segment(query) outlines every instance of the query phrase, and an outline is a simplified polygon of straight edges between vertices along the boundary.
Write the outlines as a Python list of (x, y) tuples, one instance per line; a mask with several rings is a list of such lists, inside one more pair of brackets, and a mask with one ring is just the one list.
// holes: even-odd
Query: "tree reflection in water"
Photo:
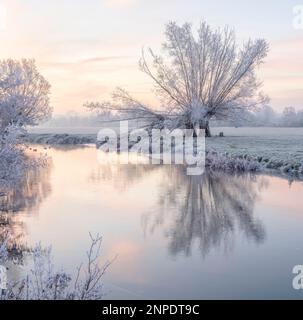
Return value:
[(182, 253), (190, 256), (194, 245), (198, 243), (202, 256), (207, 255), (211, 249), (222, 249), (226, 252), (230, 251), (233, 247), (237, 234), (241, 233), (249, 240), (259, 244), (265, 240), (265, 229), (261, 221), (254, 216), (254, 205), (262, 189), (268, 186), (264, 177), (257, 177), (251, 174), (231, 175), (220, 172), (206, 172), (201, 176), (186, 176), (186, 168), (182, 166), (152, 165), (145, 164), (141, 165), (127, 164), (129, 165), (101, 165), (90, 177), (91, 181), (106, 180), (111, 181), (120, 192), (147, 176), (154, 173), (160, 182), (158, 200), (155, 208), (142, 216), (143, 229), (145, 234), (152, 233), (157, 229), (163, 228), (169, 242), (169, 253), (174, 256)]
[(25, 172), (23, 176), (18, 183), (13, 186), (7, 190), (5, 190), (5, 195), (0, 198), (0, 212), (14, 212), (27, 211), (29, 212), (36, 208), (51, 192), (51, 187), (49, 177), (51, 166), (49, 162), (48, 164), (41, 166), (35, 168), (31, 167)]
[(157, 227), (168, 225), (168, 230), (166, 234), (169, 240), (169, 251), (173, 256), (183, 253), (189, 256), (196, 240), (203, 256), (209, 253), (212, 248), (223, 248), (226, 252), (232, 249), (236, 232), (243, 232), (246, 238), (257, 243), (262, 243), (265, 238), (265, 230), (262, 222), (254, 217), (254, 205), (261, 189), (267, 185), (263, 178), (257, 179), (250, 175), (243, 175), (237, 176), (225, 174), (221, 172), (207, 172), (200, 176), (187, 176), (184, 168), (175, 166), (167, 169), (166, 179), (161, 184), (158, 211), (143, 215), (144, 231), (153, 233)]
[(50, 194), (51, 190), (50, 181), (49, 177), (51, 168), (51, 164), (48, 162), (42, 166), (34, 167), (30, 167), (18, 181), (18, 183), (8, 189), (5, 189), (5, 195), (0, 196), (0, 244), (6, 242), (9, 254), (11, 259), (18, 263), (22, 263), (23, 258), (23, 254), (29, 250), (24, 242), (25, 234), (25, 228), (24, 224), (20, 218), (20, 213), (31, 213), (37, 210), (37, 209), (44, 199)]
[(99, 165), (96, 169), (92, 171), (89, 177), (89, 180), (94, 183), (99, 183), (99, 181), (107, 181), (113, 183), (114, 187), (118, 190), (122, 192), (135, 183), (139, 180), (146, 178), (150, 174), (157, 171), (162, 169), (162, 166), (147, 164), (143, 164), (135, 165), (137, 164), (119, 165)]

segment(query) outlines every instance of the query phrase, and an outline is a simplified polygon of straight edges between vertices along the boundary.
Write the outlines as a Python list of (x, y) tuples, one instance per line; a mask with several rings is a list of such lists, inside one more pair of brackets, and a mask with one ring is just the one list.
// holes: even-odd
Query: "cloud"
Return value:
[(47, 68), (64, 69), (68, 70), (86, 66), (88, 67), (91, 64), (99, 64), (99, 63), (115, 61), (120, 60), (122, 61), (132, 57), (126, 56), (98, 56), (94, 57), (72, 61), (40, 61), (39, 65)]
[(129, 57), (125, 56), (107, 56), (103, 57), (94, 57), (86, 59), (79, 61), (80, 64), (95, 63), (102, 62), (106, 62), (114, 60), (126, 59)]
[(113, 8), (119, 8), (128, 7), (133, 5), (138, 1), (136, 0), (104, 0), (104, 4), (108, 7)]

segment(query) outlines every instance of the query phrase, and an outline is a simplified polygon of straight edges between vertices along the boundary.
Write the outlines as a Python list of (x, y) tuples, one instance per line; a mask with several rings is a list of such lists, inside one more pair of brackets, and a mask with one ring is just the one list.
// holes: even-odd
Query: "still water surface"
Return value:
[(159, 299), (172, 298), (176, 299), (273, 298), (303, 298), (303, 292), (292, 289), (292, 267), (303, 262), (303, 182), (290, 182), (281, 178), (265, 176), (232, 176), (219, 173), (200, 176), (187, 176), (185, 169), (180, 166), (124, 165), (101, 165), (98, 161), (96, 148), (90, 147), (74, 149), (55, 149), (47, 150), (51, 160), (50, 166), (31, 176), (25, 185), (19, 187), (6, 205), (15, 211), (11, 220), (12, 230), (29, 246), (41, 241), (43, 245), (52, 245), (56, 265), (72, 272), (85, 258), (85, 253), (89, 245), (88, 233), (100, 233), (103, 237), (102, 260), (116, 258), (105, 278), (106, 299)]

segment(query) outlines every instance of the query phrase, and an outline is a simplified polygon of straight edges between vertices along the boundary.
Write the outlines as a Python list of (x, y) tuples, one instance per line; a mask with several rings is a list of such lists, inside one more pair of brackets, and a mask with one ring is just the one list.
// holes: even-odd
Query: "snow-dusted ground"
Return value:
[[(227, 154), (228, 158), (239, 158), (259, 163), (260, 170), (276, 172), (292, 176), (293, 175), (297, 176), (303, 174), (303, 128), (212, 128), (213, 137), (206, 140), (207, 150), (214, 151), (219, 154)], [(90, 128), (87, 127), (83, 128), (39, 128), (31, 129), (28, 139), (28, 143), (55, 144), (88, 144), (96, 142), (96, 135), (100, 128), (94, 127)], [(217, 136), (220, 132), (224, 132), (224, 137)]]
[(32, 133), (27, 136), (23, 139), (28, 143), (33, 144), (37, 144), (60, 145), (76, 145), (91, 144), (95, 144), (96, 142), (96, 134), (81, 134), (53, 133), (39, 133), (41, 134), (36, 133)]
[(259, 162), (263, 169), (269, 170), (280, 171), (281, 173), (294, 174), (303, 174), (303, 135), (278, 135), (280, 136), (270, 135), (261, 136), (255, 135), (257, 136), (233, 136), (220, 138), (216, 137), (210, 138), (207, 142), (207, 146), (219, 153), (227, 153), (233, 157), (245, 157)]

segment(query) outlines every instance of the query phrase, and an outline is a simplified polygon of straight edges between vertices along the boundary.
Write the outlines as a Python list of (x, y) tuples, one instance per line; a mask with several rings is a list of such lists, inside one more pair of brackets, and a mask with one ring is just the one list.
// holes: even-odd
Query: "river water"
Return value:
[(250, 299), (303, 298), (303, 292), (294, 290), (292, 286), (293, 275), (292, 270), (295, 265), (303, 264), (303, 182), (292, 182), (278, 177), (245, 175), (232, 176), (221, 173), (206, 173), (202, 176), (188, 176), (183, 166), (155, 165), (110, 165), (100, 164), (95, 147), (86, 148), (50, 149), (46, 151), (50, 158), (49, 165), (28, 178), (27, 182), (17, 188), (7, 204), (2, 204), (2, 208), (10, 211), (10, 227), (14, 235), (29, 246), (39, 242), (46, 246), (52, 245), (55, 265), (73, 272), (84, 258), (89, 244), (89, 232), (103, 235), (101, 262), (115, 258), (104, 279), (107, 299), (222, 299), (231, 298)]

